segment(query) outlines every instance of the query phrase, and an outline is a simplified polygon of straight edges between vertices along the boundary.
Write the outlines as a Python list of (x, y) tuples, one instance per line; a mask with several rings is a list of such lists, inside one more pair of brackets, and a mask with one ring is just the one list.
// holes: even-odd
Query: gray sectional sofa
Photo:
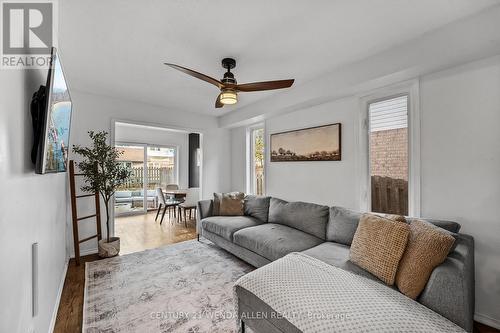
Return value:
[[(206, 200), (198, 202), (199, 226), (201, 235), (227, 251), (256, 267), (260, 267), (293, 252), (302, 252), (329, 264), (382, 283), (376, 277), (349, 261), (349, 249), (362, 213), (335, 206), (331, 207), (303, 202), (289, 202), (276, 198), (253, 196), (246, 196), (245, 201), (245, 216), (213, 216), (213, 200)], [(473, 330), (474, 297), (474, 245), (472, 236), (459, 233), (460, 225), (455, 222), (427, 219), (423, 219), (450, 232), (456, 239), (454, 247), (445, 262), (435, 268), (424, 290), (417, 301), (443, 316), (469, 332)], [(253, 328), (263, 332), (294, 332), (294, 326), (282, 318), (273, 323), (261, 320), (252, 324)], [(245, 290), (237, 290), (240, 306), (248, 311), (265, 311), (267, 305), (251, 295), (245, 294)]]

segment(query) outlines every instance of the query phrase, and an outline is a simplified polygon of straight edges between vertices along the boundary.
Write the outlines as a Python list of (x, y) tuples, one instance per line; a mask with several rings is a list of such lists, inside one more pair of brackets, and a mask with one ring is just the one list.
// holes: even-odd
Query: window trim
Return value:
[(378, 89), (363, 95), (358, 96), (360, 103), (358, 122), (356, 163), (356, 168), (358, 195), (358, 206), (361, 211), (371, 211), (371, 186), (370, 169), (369, 146), (369, 105), (375, 102), (405, 95), (408, 96), (408, 204), (408, 214), (411, 216), (419, 217), (421, 212), (421, 177), (420, 160), (421, 156), (420, 151), (420, 112), (419, 79), (414, 79)]

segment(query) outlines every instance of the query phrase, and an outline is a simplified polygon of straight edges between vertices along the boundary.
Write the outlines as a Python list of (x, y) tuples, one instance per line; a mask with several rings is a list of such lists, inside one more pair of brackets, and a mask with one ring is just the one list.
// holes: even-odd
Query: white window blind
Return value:
[(408, 95), (402, 96), (369, 104), (370, 127), (370, 131), (374, 132), (402, 128), (406, 128), (408, 125), (407, 121), (408, 117), (407, 113), (408, 109)]

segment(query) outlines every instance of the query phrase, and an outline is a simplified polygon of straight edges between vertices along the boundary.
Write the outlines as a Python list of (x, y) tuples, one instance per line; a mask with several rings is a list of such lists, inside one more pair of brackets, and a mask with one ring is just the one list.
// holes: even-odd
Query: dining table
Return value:
[(170, 197), (172, 197), (176, 199), (183, 199), (185, 198), (187, 194), (187, 190), (179, 189), (177, 190), (163, 190), (164, 194)]

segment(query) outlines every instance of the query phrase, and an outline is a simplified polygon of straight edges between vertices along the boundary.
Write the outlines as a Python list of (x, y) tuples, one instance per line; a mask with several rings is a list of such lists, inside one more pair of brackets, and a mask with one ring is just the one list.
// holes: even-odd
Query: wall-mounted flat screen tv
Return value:
[(67, 168), (71, 121), (72, 107), (72, 103), (59, 56), (57, 52), (56, 48), (52, 48), (52, 59), (48, 74), (46, 89), (45, 108), (43, 108), (40, 117), (41, 121), (39, 135), (40, 135), (36, 160), (36, 173), (43, 174), (48, 173), (65, 172)]

